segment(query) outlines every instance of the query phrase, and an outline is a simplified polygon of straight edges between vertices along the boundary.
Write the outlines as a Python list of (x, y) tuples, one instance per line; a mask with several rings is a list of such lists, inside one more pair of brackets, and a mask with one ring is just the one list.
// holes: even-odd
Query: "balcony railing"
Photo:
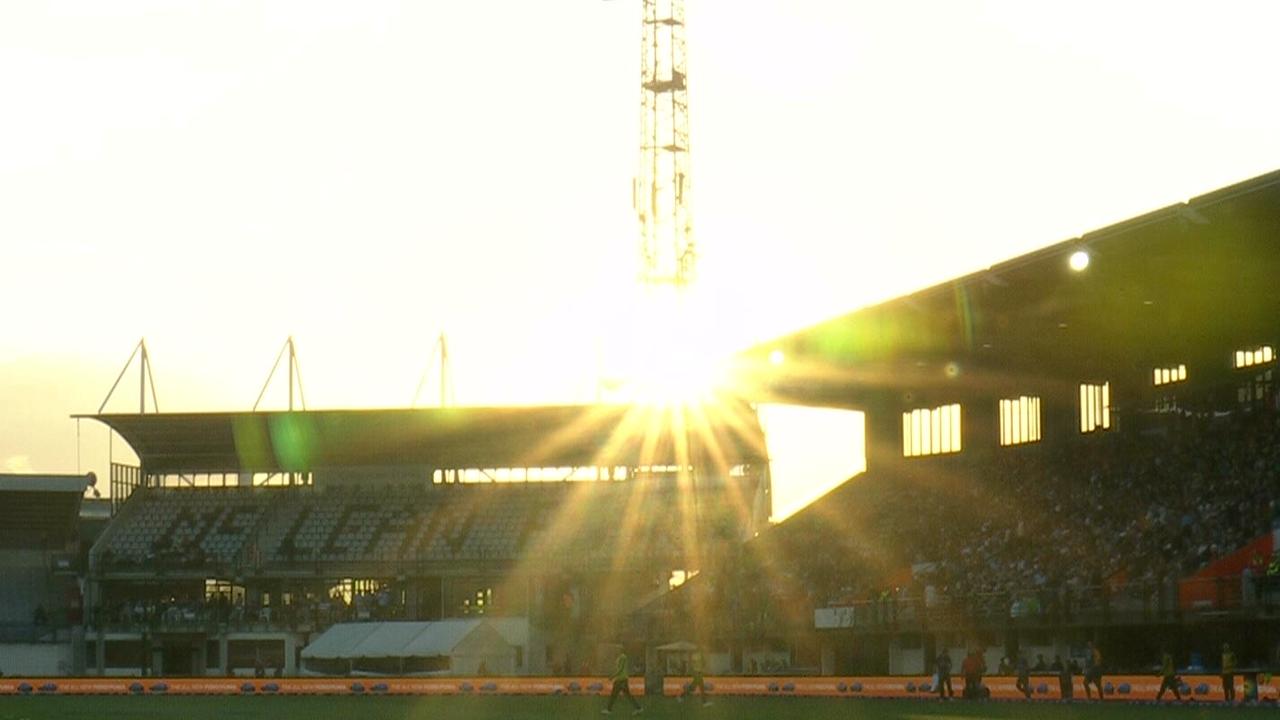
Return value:
[(1193, 617), (1243, 617), (1280, 612), (1280, 576), (1254, 578), (1238, 577), (1196, 578), (1178, 581), (1130, 583), (1117, 587), (1108, 585), (1061, 589), (1040, 588), (1003, 592), (950, 595), (943, 593), (891, 593), (877, 599), (839, 603), (814, 609), (814, 627), (818, 629), (855, 628), (873, 629), (886, 627), (927, 625), (936, 626), (978, 622), (991, 625), (1095, 625), (1173, 621)]

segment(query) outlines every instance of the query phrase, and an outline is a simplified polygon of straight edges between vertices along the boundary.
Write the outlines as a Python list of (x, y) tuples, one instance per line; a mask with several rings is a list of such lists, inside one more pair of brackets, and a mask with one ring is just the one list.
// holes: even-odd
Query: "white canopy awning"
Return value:
[(695, 652), (699, 649), (697, 644), (687, 641), (677, 641), (656, 647), (656, 650), (668, 652)]
[(494, 638), (501, 642), (501, 633), (486, 620), (474, 619), (451, 619), (431, 622), (380, 622), (335, 624), (302, 651), (303, 658), (312, 659), (404, 658), (449, 656), (461, 644), (479, 631), (482, 625), (487, 627), (479, 633), (486, 638), (485, 644), (491, 645)]

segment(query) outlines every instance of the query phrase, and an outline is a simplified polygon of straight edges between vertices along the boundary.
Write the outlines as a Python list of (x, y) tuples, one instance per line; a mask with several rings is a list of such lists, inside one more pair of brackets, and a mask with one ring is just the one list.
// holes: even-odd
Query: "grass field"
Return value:
[[(165, 719), (184, 720), (361, 720), (538, 720), (599, 718), (604, 699), (593, 697), (513, 697), (509, 696), (389, 697), (310, 696), (294, 697), (185, 697), (81, 696), (13, 697), (0, 697), (0, 720), (82, 720), (109, 718), (127, 720)], [(856, 699), (723, 697), (708, 708), (663, 697), (645, 700), (643, 718), (702, 720), (770, 720), (774, 719), (827, 720), (854, 718), (861, 720), (939, 720), (1029, 718), (1052, 720), (1095, 719), (1099, 720), (1231, 718), (1276, 717), (1277, 708), (1228, 708), (1213, 706), (1155, 706), (1122, 704), (984, 703)], [(621, 699), (614, 709), (613, 717), (631, 717), (631, 710)]]

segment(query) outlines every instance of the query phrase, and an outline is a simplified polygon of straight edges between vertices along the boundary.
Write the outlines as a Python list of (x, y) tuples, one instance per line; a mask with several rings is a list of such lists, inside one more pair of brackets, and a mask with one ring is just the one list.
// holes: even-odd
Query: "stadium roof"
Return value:
[(92, 472), (84, 475), (45, 475), (23, 474), (0, 474), (0, 492), (14, 491), (23, 492), (60, 492), (81, 494), (88, 488), (96, 484), (96, 477)]
[(62, 548), (76, 536), (76, 522), (84, 491), (96, 483), (94, 475), (90, 473), (85, 475), (50, 475), (0, 474), (0, 548), (7, 549)]
[[(670, 465), (676, 462), (675, 434), (681, 423), (671, 408), (611, 405), (271, 412), (86, 415), (112, 427), (136, 451), (147, 473), (299, 472), (328, 467), (415, 465), (437, 468), (624, 466)], [(751, 464), (767, 458), (762, 431), (754, 413), (743, 403), (726, 400), (717, 405), (723, 413), (707, 413), (708, 423), (688, 417), (693, 449), (705, 448), (695, 463), (712, 458), (725, 465)]]
[[(753, 399), (855, 408), (894, 394), (941, 395), (960, 385), (1015, 395), (1031, 383), (1068, 383), (1125, 377), (1150, 383), (1154, 367), (1184, 364), (1202, 381), (1229, 374), (1233, 350), (1278, 342), (1280, 332), (1280, 170), (1071, 239), (915, 293), (849, 313), (752, 348), (740, 356), (757, 390)], [(1069, 258), (1078, 251), (1088, 252), (1090, 263), (1080, 272), (1069, 267)], [(775, 351), (781, 351), (781, 363), (768, 362)]]

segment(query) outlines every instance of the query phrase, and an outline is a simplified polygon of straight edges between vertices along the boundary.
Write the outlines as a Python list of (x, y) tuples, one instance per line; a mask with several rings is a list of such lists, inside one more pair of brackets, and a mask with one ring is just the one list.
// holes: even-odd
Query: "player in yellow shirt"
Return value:
[(1097, 691), (1098, 700), (1103, 700), (1102, 667), (1102, 654), (1092, 639), (1088, 643), (1088, 648), (1084, 663), (1083, 684), (1087, 699), (1092, 699), (1090, 689), (1091, 683)]
[(612, 688), (609, 700), (606, 708), (602, 710), (602, 714), (611, 714), (613, 703), (619, 694), (625, 695), (633, 706), (633, 714), (639, 714), (643, 709), (631, 694), (629, 688), (629, 675), (630, 671), (629, 660), (625, 652), (620, 652), (616, 661), (615, 671), (611, 676)]
[(1231, 649), (1229, 644), (1224, 643), (1222, 647), (1222, 663), (1221, 667), (1224, 698), (1226, 702), (1231, 703), (1235, 701), (1234, 675), (1236, 670), (1236, 659), (1234, 653)]
[(682, 702), (684, 697), (692, 694), (695, 689), (698, 691), (703, 706), (708, 706), (712, 704), (707, 698), (705, 684), (702, 653), (699, 651), (693, 653), (691, 661), (692, 678), (684, 693), (677, 699)]

